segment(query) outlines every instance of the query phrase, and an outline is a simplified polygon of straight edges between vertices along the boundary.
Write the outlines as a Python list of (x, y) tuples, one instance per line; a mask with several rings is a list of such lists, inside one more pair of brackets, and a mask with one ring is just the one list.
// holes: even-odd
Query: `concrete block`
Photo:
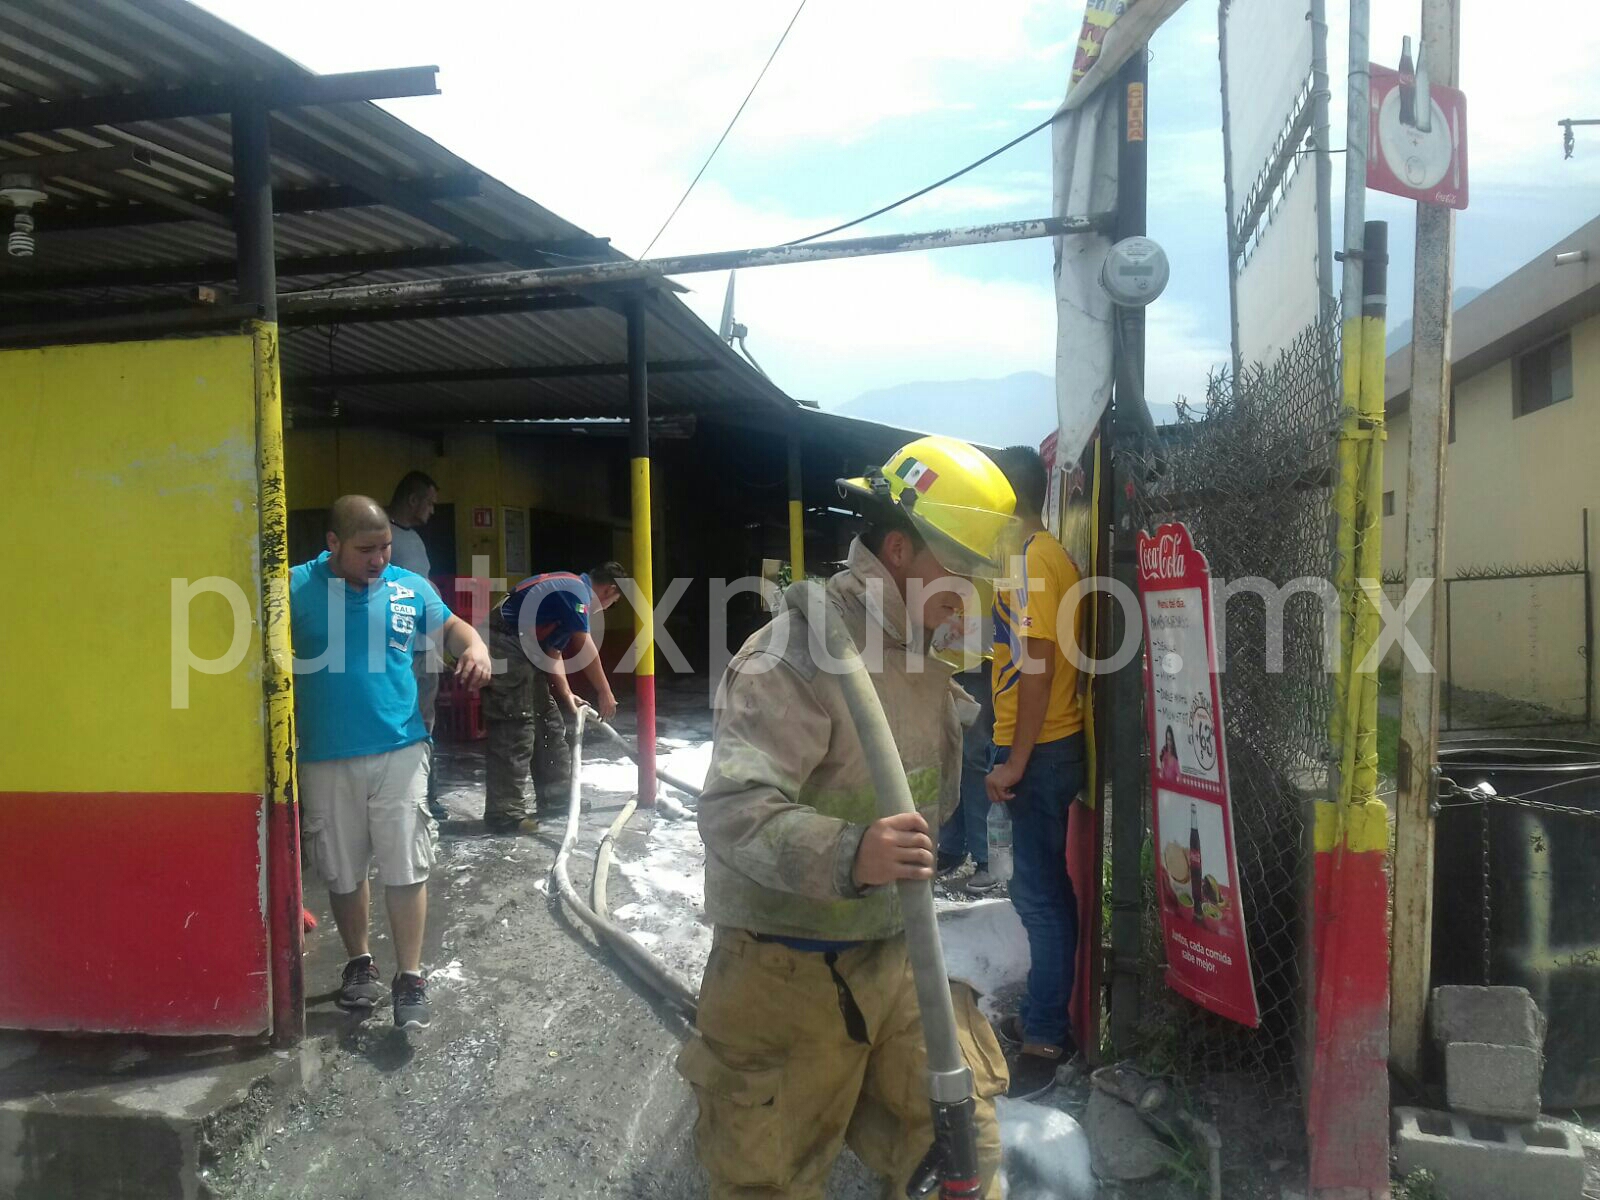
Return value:
[(33, 1038), (17, 1055), (8, 1054), (5, 1035), (0, 1035), (0, 1200), (196, 1200), (210, 1194), (204, 1172), (259, 1143), (264, 1130), (317, 1081), (323, 1046), (311, 1040), (290, 1051), (274, 1051), (225, 1039), (145, 1039), (126, 1037)]
[(1582, 1200), (1586, 1173), (1582, 1148), (1566, 1127), (1552, 1123), (1518, 1124), (1405, 1107), (1394, 1109), (1393, 1124), (1397, 1174), (1403, 1178), (1418, 1170), (1431, 1171), (1450, 1200)]
[(1544, 1062), (1540, 1051), (1519, 1046), (1495, 1045), (1472, 1042), (1449, 1042), (1444, 1048), (1445, 1079), (1447, 1104), (1453, 1111), (1524, 1122), (1537, 1120), (1541, 1109), (1540, 1086)]
[(1543, 1049), (1547, 1025), (1546, 1018), (1525, 988), (1504, 986), (1485, 987), (1453, 985), (1435, 988), (1431, 1002), (1433, 1040), (1441, 1047), (1453, 1041), (1522, 1047), (1538, 1051)]

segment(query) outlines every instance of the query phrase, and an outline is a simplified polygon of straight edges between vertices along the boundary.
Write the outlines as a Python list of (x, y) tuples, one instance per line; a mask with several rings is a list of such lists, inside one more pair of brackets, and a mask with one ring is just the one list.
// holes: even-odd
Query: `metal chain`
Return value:
[(1481, 949), (1482, 963), (1482, 985), (1491, 986), (1491, 865), (1490, 806), (1484, 803), (1480, 810), (1481, 832), (1481, 881), (1480, 885), (1482, 917)]
[(1439, 777), (1438, 794), (1441, 799), (1452, 798), (1455, 803), (1437, 803), (1436, 809), (1476, 806), (1480, 809), (1481, 871), (1480, 903), (1482, 912), (1481, 967), (1484, 986), (1491, 984), (1492, 950), (1491, 861), (1491, 805), (1500, 804), (1553, 814), (1600, 820), (1600, 810), (1584, 808), (1531, 799), (1532, 795), (1555, 788), (1570, 785), (1578, 780), (1565, 780), (1538, 788), (1522, 796), (1497, 794), (1486, 782), (1467, 788), (1446, 777)]
[(1439, 797), (1455, 798), (1460, 803), (1439, 805), (1440, 809), (1473, 805), (1502, 804), (1555, 814), (1600, 820), (1600, 809), (1589, 809), (1530, 799), (1532, 795), (1555, 787), (1568, 786), (1574, 781), (1565, 781), (1540, 788), (1522, 796), (1506, 795), (1480, 790), (1483, 785), (1475, 788), (1465, 788), (1450, 779), (1441, 777), (1438, 782)]

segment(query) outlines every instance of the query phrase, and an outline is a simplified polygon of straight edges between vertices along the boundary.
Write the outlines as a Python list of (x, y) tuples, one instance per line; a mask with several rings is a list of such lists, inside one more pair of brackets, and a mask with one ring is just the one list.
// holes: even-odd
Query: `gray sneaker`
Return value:
[(395, 1027), (401, 1030), (424, 1029), (430, 1026), (431, 1016), (426, 995), (426, 981), (421, 975), (397, 974), (392, 984), (392, 989)]
[(966, 881), (965, 887), (968, 892), (983, 894), (993, 890), (999, 885), (999, 881), (986, 869), (977, 869)]
[(349, 960), (344, 968), (341, 985), (336, 1000), (336, 1005), (345, 1011), (364, 1012), (372, 1010), (383, 996), (379, 973), (370, 954)]

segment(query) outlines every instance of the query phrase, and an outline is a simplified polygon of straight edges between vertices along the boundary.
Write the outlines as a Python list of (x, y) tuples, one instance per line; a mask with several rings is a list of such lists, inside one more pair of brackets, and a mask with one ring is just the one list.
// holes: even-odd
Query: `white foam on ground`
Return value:
[(625, 877), (636, 900), (615, 908), (612, 918), (693, 987), (697, 986), (710, 952), (713, 931), (704, 921), (704, 848), (694, 823), (657, 821), (649, 831), (647, 852), (640, 858), (626, 860), (618, 853), (617, 870)]
[[(705, 779), (711, 758), (711, 742), (688, 742), (678, 739), (658, 739), (657, 768), (696, 787)], [(609, 760), (591, 760), (586, 757), (583, 767), (583, 785), (598, 792), (622, 795), (633, 794), (637, 789), (637, 767), (631, 760), (624, 758)], [(679, 795), (676, 789), (658, 781), (658, 795)]]
[(993, 1020), (1000, 1015), (993, 1001), (1004, 990), (1025, 981), (1030, 960), (1027, 936), (1011, 902), (1006, 899), (995, 898), (970, 903), (941, 905), (938, 917), (948, 977), (968, 984), (980, 995), (980, 1010)]
[(447, 987), (469, 983), (469, 977), (464, 971), (461, 960), (453, 959), (446, 966), (433, 969), (427, 973), (428, 982), (440, 984)]

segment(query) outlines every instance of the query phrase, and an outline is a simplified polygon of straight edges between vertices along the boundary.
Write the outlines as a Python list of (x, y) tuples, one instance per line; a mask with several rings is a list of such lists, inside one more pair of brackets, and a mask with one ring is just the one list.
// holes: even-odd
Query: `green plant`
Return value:
[(1425, 1170), (1417, 1170), (1393, 1185), (1391, 1193), (1393, 1200), (1450, 1200), (1442, 1189), (1433, 1173)]
[(1398, 716), (1391, 716), (1380, 712), (1378, 717), (1377, 744), (1378, 767), (1381, 774), (1393, 779), (1397, 773), (1398, 754), (1400, 735), (1400, 722)]
[(1381, 662), (1378, 669), (1379, 689), (1381, 694), (1387, 694), (1398, 695), (1401, 687), (1401, 669), (1397, 661)]

